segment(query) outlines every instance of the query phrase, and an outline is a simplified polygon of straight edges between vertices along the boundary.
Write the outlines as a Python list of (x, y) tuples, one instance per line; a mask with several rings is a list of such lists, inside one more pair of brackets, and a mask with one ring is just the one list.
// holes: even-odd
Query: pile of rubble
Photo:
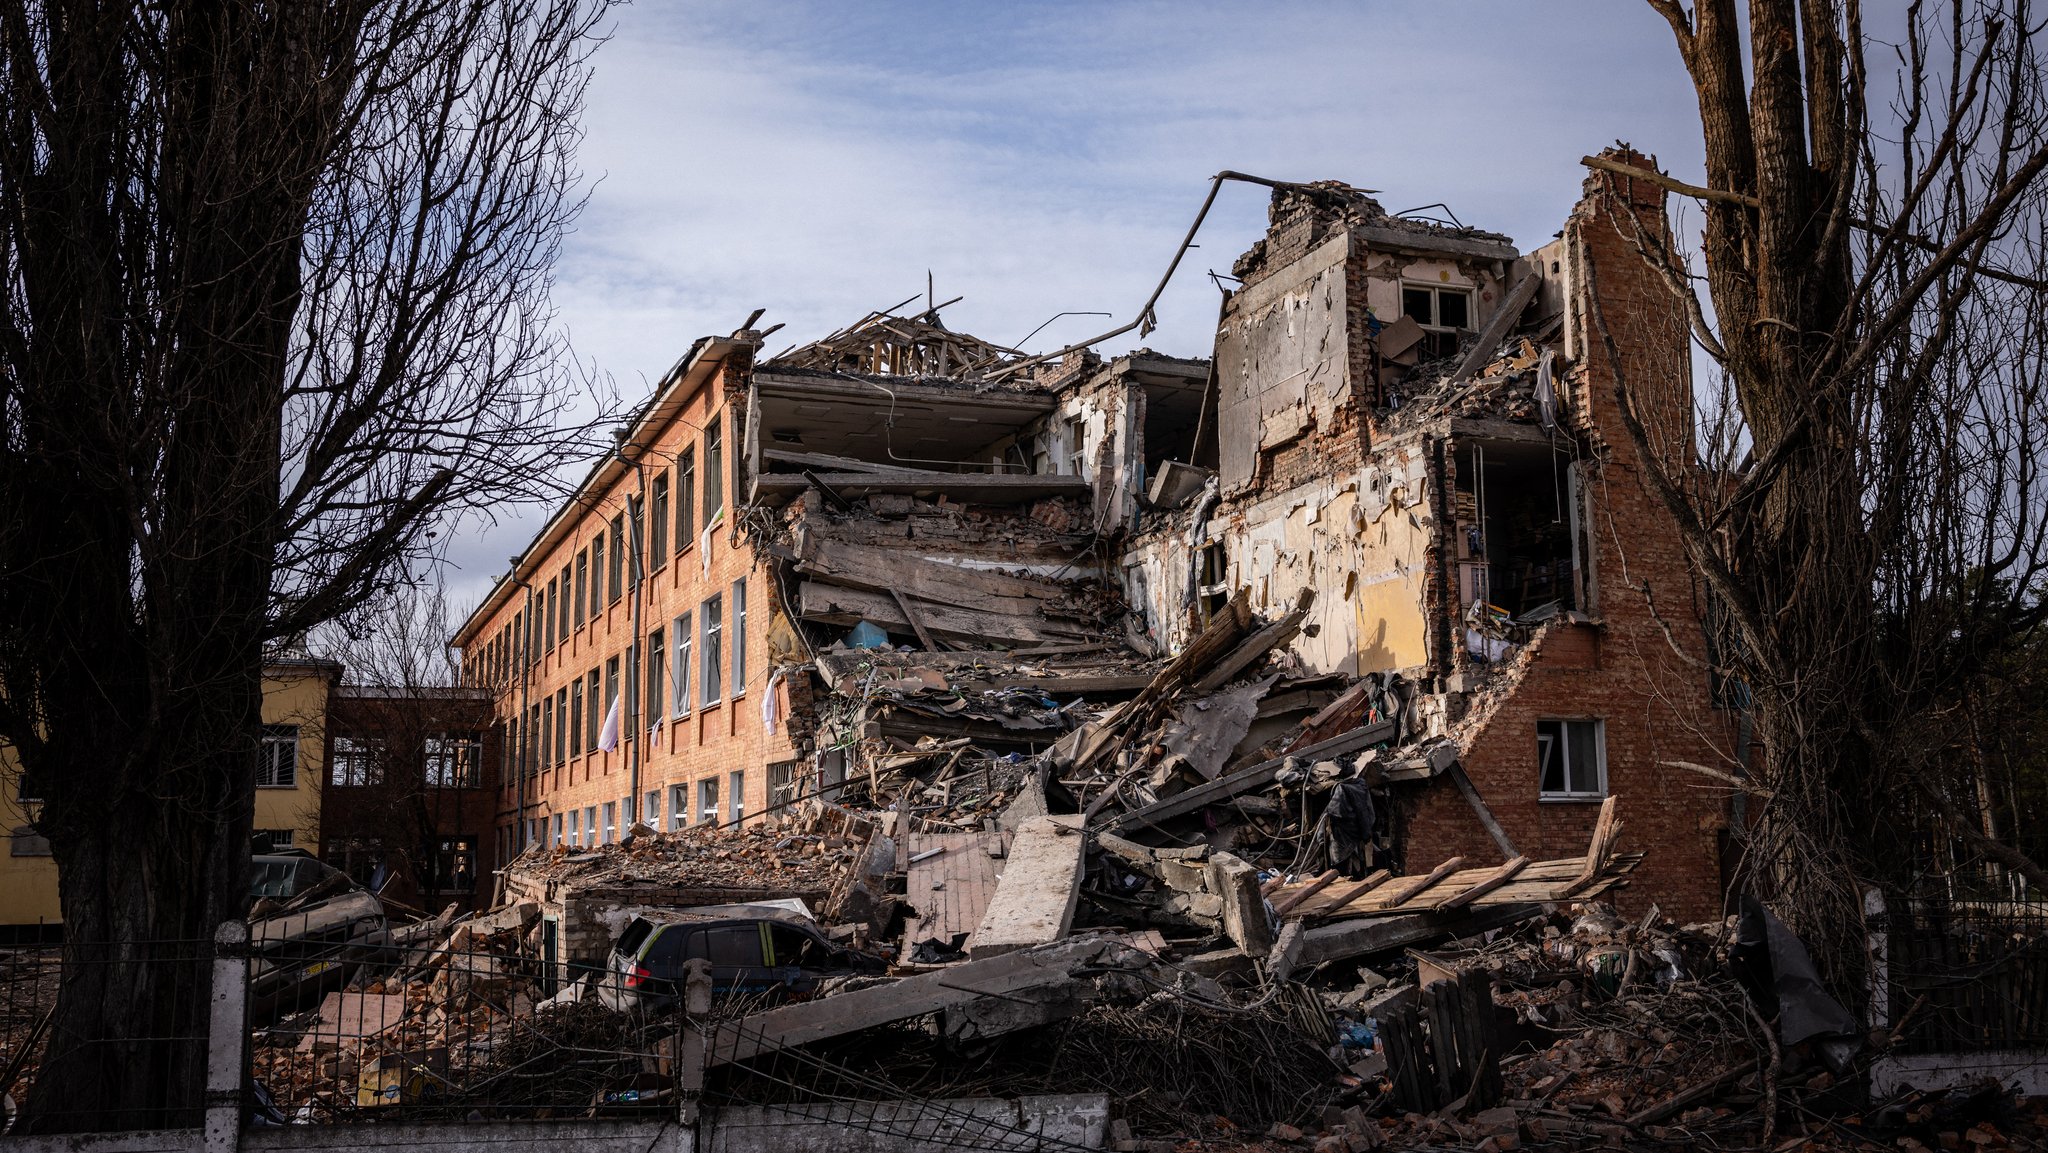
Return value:
[(703, 825), (663, 833), (645, 824), (634, 824), (617, 843), (585, 848), (535, 844), (507, 867), (538, 880), (573, 880), (585, 885), (686, 884), (693, 888), (782, 889), (798, 892), (830, 888), (859, 850), (843, 839), (799, 831), (779, 813), (777, 819), (746, 827)]

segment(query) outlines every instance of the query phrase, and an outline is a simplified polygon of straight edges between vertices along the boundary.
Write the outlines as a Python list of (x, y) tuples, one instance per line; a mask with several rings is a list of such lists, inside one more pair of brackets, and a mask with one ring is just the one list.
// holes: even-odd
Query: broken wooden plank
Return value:
[(1604, 869), (1615, 830), (1615, 818), (1618, 802), (1618, 794), (1607, 796), (1603, 802), (1591, 836), (1583, 868), (1562, 894), (1568, 897), (1594, 881)]
[[(1254, 791), (1270, 785), (1289, 757), (1279, 757), (1250, 766), (1238, 772), (1209, 781), (1152, 804), (1124, 812), (1106, 822), (1110, 827), (1122, 830), (1146, 827), (1210, 805), (1223, 803), (1239, 793)], [(1378, 722), (1329, 739), (1289, 755), (1304, 761), (1339, 756), (1391, 738), (1395, 728), (1391, 722)]]
[[(1035, 618), (983, 612), (920, 601), (916, 604), (932, 636), (982, 646), (990, 640), (1038, 641), (1055, 637), (1085, 635), (1084, 626)], [(803, 620), (848, 627), (864, 620), (899, 633), (915, 633), (891, 594), (847, 588), (808, 580), (798, 587), (798, 611)]]
[(1348, 888), (1340, 891), (1334, 896), (1325, 898), (1316, 910), (1303, 909), (1303, 916), (1317, 916), (1341, 908), (1357, 898), (1371, 891), (1391, 878), (1392, 874), (1386, 870), (1378, 870)]
[(1006, 860), (983, 919), (966, 945), (969, 956), (976, 959), (1024, 949), (1060, 940), (1071, 928), (1083, 875), (1085, 838), (1064, 819), (1043, 815), (1025, 820), (1008, 846)]
[(1272, 911), (1275, 918), (1283, 917), (1307, 899), (1317, 894), (1336, 880), (1340, 874), (1333, 869), (1326, 871), (1309, 884), (1294, 891), (1281, 900), (1274, 902)]
[(1383, 910), (1394, 909), (1424, 892), (1456, 871), (1465, 859), (1461, 855), (1449, 859), (1437, 865), (1431, 872), (1420, 877), (1402, 879), (1390, 885), (1380, 896), (1378, 907)]
[(1438, 901), (1432, 908), (1441, 911), (1466, 907), (1481, 897), (1505, 885), (1530, 864), (1526, 857), (1517, 856), (1500, 866), (1489, 876), (1464, 888), (1461, 892)]
[(1387, 917), (1353, 919), (1306, 929), (1295, 959), (1297, 965), (1307, 967), (1331, 961), (1395, 950), (1453, 936), (1467, 936), (1512, 924), (1540, 914), (1541, 905), (1525, 904), (1487, 906), (1441, 913), (1426, 912)]
[(1451, 779), (1505, 858), (1513, 859), (1520, 856), (1512, 842), (1467, 775), (1461, 762), (1454, 761), (1444, 772)]
[[(1043, 474), (986, 474), (906, 473), (898, 475), (869, 472), (817, 473), (818, 481), (848, 498), (888, 493), (915, 495), (943, 495), (974, 503), (1013, 503), (1061, 496), (1082, 499), (1092, 495), (1092, 485), (1085, 477)], [(763, 497), (793, 497), (813, 487), (811, 481), (803, 475), (765, 474), (760, 477), (758, 488)]]
[(1534, 296), (1541, 279), (1532, 268), (1517, 263), (1521, 275), (1507, 290), (1499, 305), (1480, 332), (1477, 339), (1448, 380), (1451, 385), (1460, 384), (1469, 379), (1494, 358), (1499, 347)]
[(1226, 684), (1278, 646), (1286, 643), (1299, 633), (1315, 597), (1314, 588), (1306, 586), (1299, 591), (1294, 608), (1281, 618), (1254, 632), (1206, 672), (1193, 686), (1193, 693), (1205, 696)]
[(889, 591), (896, 605), (913, 628), (920, 642), (921, 649), (928, 651), (937, 651), (939, 647), (918, 612), (899, 589), (892, 587)]

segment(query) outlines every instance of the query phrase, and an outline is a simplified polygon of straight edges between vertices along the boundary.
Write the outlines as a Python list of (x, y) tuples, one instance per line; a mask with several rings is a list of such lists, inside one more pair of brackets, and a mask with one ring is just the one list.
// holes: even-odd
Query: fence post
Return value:
[(216, 932), (211, 977), (203, 1140), (204, 1153), (236, 1153), (243, 1114), (247, 1031), (248, 926), (243, 920), (223, 922)]
[(686, 961), (683, 982), (683, 1020), (676, 1066), (678, 1120), (682, 1125), (694, 1127), (698, 1120), (700, 1103), (705, 1080), (707, 1053), (706, 1035), (702, 1023), (711, 1008), (712, 988), (709, 962), (701, 958)]

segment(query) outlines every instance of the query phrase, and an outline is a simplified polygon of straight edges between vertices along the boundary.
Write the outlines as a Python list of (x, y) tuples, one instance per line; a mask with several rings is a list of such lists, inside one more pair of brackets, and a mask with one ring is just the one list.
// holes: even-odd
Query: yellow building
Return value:
[[(252, 828), (274, 846), (292, 845), (318, 851), (320, 808), (327, 746), (326, 723), (329, 696), (342, 671), (338, 663), (310, 658), (286, 656), (265, 664), (263, 715), (264, 730), (257, 774)], [(39, 802), (21, 796), (19, 768), (9, 750), (0, 749), (0, 823), (9, 833), (7, 854), (0, 858), (0, 926), (56, 925), (62, 921), (55, 864), (46, 844), (31, 828)]]

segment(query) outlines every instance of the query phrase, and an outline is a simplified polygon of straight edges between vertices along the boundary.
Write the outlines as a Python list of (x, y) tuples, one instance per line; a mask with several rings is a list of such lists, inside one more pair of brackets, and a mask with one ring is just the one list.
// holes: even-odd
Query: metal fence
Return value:
[(1886, 973), (1890, 1019), (1901, 1034), (1901, 1053), (1961, 1053), (2048, 1048), (2048, 904), (2005, 901), (1972, 901), (1935, 898), (1893, 902), (1884, 928), (1888, 945)]
[[(0, 1093), (7, 1097), (7, 1113), (0, 1128), (14, 1129), (18, 1118), (50, 1131), (116, 1127), (136, 1128), (197, 1125), (204, 1102), (207, 1055), (207, 1007), (216, 948), (212, 941), (110, 943), (73, 941), (59, 945), (29, 944), (0, 948)], [(60, 989), (68, 989), (75, 1003), (107, 1011), (97, 1014), (116, 1034), (89, 1038), (57, 1013)], [(146, 1094), (131, 1091), (137, 1084), (149, 1087)]]

